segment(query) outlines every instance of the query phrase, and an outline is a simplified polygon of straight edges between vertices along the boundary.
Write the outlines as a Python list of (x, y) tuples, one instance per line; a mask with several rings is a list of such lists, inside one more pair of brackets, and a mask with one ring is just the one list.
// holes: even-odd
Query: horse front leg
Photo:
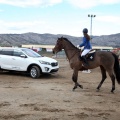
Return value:
[(77, 82), (78, 76), (78, 70), (74, 70), (72, 77), (72, 79), (75, 84), (74, 88), (73, 86), (73, 91), (78, 87), (82, 88), (83, 90), (83, 86), (81, 85)]

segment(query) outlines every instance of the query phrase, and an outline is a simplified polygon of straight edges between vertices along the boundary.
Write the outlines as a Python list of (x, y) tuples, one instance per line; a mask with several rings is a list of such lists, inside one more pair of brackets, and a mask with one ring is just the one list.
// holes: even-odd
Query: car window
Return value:
[(19, 57), (24, 54), (20, 51), (18, 51), (14, 50), (13, 55), (13, 56), (17, 56)]
[(0, 51), (0, 54), (5, 55), (7, 55), (12, 56), (13, 54), (13, 49), (4, 49)]
[(23, 49), (21, 50), (25, 52), (24, 53), (31, 57), (43, 57), (41, 55), (30, 49)]
[(0, 55), (2, 50), (3, 49), (0, 49)]

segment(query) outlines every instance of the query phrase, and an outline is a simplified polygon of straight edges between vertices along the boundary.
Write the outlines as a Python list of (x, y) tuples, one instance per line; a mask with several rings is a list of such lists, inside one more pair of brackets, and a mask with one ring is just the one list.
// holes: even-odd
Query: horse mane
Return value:
[(72, 43), (71, 41), (70, 41), (66, 38), (63, 37), (61, 38), (68, 42), (74, 47), (76, 48)]

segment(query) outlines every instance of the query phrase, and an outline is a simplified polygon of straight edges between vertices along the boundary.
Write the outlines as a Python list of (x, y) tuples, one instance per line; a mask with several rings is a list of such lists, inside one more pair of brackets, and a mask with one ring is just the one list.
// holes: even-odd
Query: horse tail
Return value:
[(114, 66), (114, 70), (118, 84), (120, 84), (120, 71), (119, 60), (116, 54), (112, 53), (113, 57), (114, 55), (115, 61)]

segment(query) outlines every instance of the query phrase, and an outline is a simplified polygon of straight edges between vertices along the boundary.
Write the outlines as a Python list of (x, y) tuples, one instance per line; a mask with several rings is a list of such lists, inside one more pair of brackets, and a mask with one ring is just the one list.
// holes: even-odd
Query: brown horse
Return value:
[[(107, 77), (106, 75), (106, 71), (107, 71), (112, 81), (112, 87), (111, 92), (114, 92), (115, 88), (115, 77), (117, 80), (118, 84), (120, 84), (120, 73), (119, 62), (118, 58), (114, 53), (105, 51), (96, 51), (94, 55), (94, 60), (92, 61), (88, 61), (88, 64), (90, 65), (86, 66), (82, 61), (79, 60), (79, 56), (82, 51), (80, 50), (76, 47), (66, 38), (60, 37), (62, 38), (58, 38), (57, 42), (53, 50), (53, 53), (56, 53), (62, 50), (63, 48), (69, 61), (70, 66), (73, 70), (72, 80), (74, 81), (75, 85), (73, 89), (73, 91), (79, 86), (81, 88), (83, 88), (84, 87), (77, 82), (78, 76), (78, 71), (82, 70), (83, 68), (89, 69), (93, 69), (97, 67), (100, 67), (102, 75), (102, 79), (97, 88), (98, 91)], [(83, 66), (84, 64), (84, 67)]]

